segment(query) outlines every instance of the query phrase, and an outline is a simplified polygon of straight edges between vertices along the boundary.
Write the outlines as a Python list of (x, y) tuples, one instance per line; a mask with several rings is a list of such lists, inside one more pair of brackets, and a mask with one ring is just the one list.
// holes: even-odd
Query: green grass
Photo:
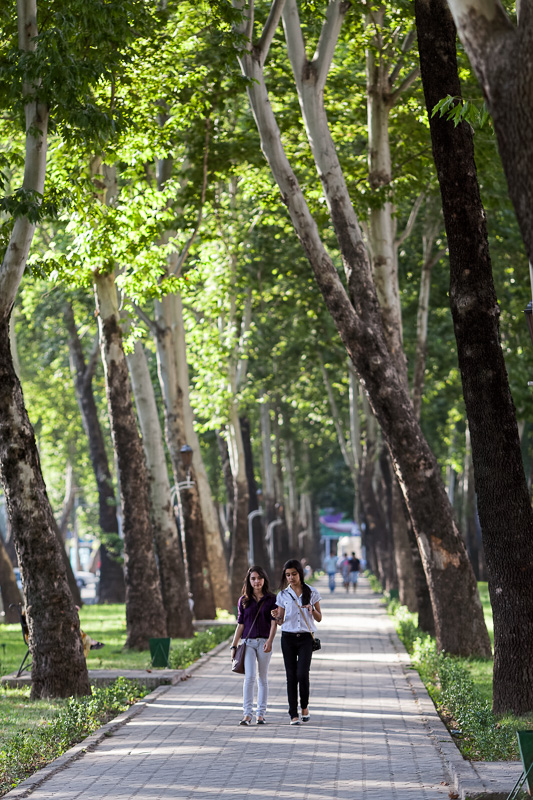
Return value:
[[(511, 715), (497, 716), (492, 711), (492, 659), (470, 659), (453, 657), (446, 654), (437, 654), (435, 641), (417, 628), (417, 615), (411, 613), (396, 600), (388, 600), (387, 605), (388, 612), (394, 619), (398, 633), (411, 657), (413, 665), (418, 671), (442, 719), (454, 735), (454, 740), (464, 756), (471, 760), (519, 760), (516, 730), (533, 729), (533, 714), (517, 717)], [(479, 583), (479, 590), (489, 634), (493, 644), (493, 619), (486, 583)], [(381, 592), (381, 588), (375, 576), (368, 574), (372, 589), (376, 592)]]
[[(93, 690), (93, 698), (46, 700), (30, 701), (30, 688), (16, 689), (0, 688), (0, 797), (34, 772), (84, 738), (144, 694), (147, 691), (120, 678), (116, 686)], [(151, 669), (149, 652), (128, 651), (124, 649), (126, 637), (125, 609), (123, 605), (84, 606), (80, 612), (81, 626), (91, 637), (105, 643), (105, 647), (90, 654), (87, 662), (89, 669)], [(213, 627), (196, 634), (192, 639), (172, 639), (169, 664), (174, 669), (185, 668), (232, 634), (235, 627), (235, 618), (227, 612), (220, 615), (226, 624)], [(17, 670), (26, 650), (19, 625), (0, 625), (0, 675), (8, 674)]]
[(0, 700), (0, 796), (8, 792), (24, 779), (65, 752), (72, 746), (97, 730), (103, 724), (115, 717), (147, 693), (145, 688), (133, 682), (120, 678), (110, 686), (93, 689), (93, 696), (50, 701), (29, 701), (29, 692), (10, 690), (4, 692)]
[[(105, 647), (90, 652), (87, 663), (89, 669), (146, 669), (151, 668), (149, 651), (141, 651), (125, 650), (126, 632), (125, 605), (86, 605), (80, 611), (81, 628), (94, 639), (105, 643)], [(20, 625), (0, 625), (0, 674), (5, 675), (17, 670), (26, 651), (21, 632)], [(226, 639), (233, 632), (235, 621), (226, 613), (223, 620), (228, 622), (229, 627), (223, 625)], [(191, 640), (172, 639), (171, 644), (171, 652), (182, 649), (182, 642)]]

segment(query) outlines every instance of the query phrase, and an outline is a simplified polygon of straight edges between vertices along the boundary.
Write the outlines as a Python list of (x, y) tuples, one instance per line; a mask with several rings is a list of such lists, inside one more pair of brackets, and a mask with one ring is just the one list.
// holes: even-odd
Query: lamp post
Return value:
[[(524, 311), (526, 321), (529, 332), (530, 338), (533, 344), (533, 300), (530, 300)], [(533, 386), (533, 381), (528, 381), (528, 386)], [(531, 270), (531, 264), (530, 267)]]
[(270, 566), (273, 571), (275, 565), (274, 562), (275, 557), (274, 540), (274, 528), (279, 525), (282, 524), (283, 520), (280, 516), (274, 520), (268, 524), (266, 533), (265, 537), (269, 554)]
[(180, 449), (180, 460), (181, 474), (185, 473), (185, 479), (176, 483), (181, 532), (182, 539), (189, 580), (189, 584), (194, 603), (194, 614), (197, 619), (214, 619), (216, 612), (216, 608), (209, 571), (206, 546), (196, 484), (191, 478), (193, 451), (189, 445), (185, 444)]
[(249, 548), (249, 566), (253, 566), (255, 557), (254, 553), (253, 532), (253, 520), (258, 516), (263, 516), (263, 510), (261, 506), (262, 496), (262, 490), (258, 489), (256, 493), (257, 499), (259, 504), (259, 508), (250, 512), (248, 515), (248, 526)]
[(178, 483), (178, 490), (189, 489), (195, 485), (195, 482), (191, 480), (190, 473), (192, 464), (193, 452), (192, 448), (187, 443), (180, 448), (181, 463), (186, 471), (186, 480)]

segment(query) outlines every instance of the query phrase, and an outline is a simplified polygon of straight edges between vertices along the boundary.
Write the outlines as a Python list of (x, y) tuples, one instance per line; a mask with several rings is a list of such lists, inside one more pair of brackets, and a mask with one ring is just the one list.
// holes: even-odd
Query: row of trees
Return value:
[[(11, 533), (21, 565), (34, 654), (33, 694), (87, 692), (87, 682), (61, 548), (12, 356), (9, 321), (34, 235), (36, 245), (15, 318), (21, 360), (63, 363), (68, 351), (94, 477), (89, 479), (72, 407), (66, 436), (57, 417), (42, 441), (48, 469), (76, 461), (78, 474), (98, 498), (103, 584), (119, 592), (122, 572), (112, 554), (118, 532), (107, 430), (111, 434), (118, 472), (129, 647), (145, 647), (149, 636), (191, 632), (186, 587), (194, 594), (196, 616), (213, 616), (216, 607), (232, 607), (248, 564), (248, 514), (256, 505), (253, 462), (260, 463), (266, 522), (280, 517), (274, 558), (312, 548), (316, 499), (328, 497), (325, 462), (336, 450), (333, 481), (355, 499), (354, 512), (365, 525), (368, 556), (387, 584), (398, 582), (402, 598), (449, 653), (489, 656), (490, 648), (472, 567), (451, 501), (453, 462), (465, 458), (460, 513), (472, 557), (479, 552), (477, 513), (481, 524), (496, 630), (495, 709), (530, 710), (528, 581), (531, 507), (499, 336), (497, 308), (469, 125), (432, 116), (433, 107), (447, 95), (461, 103), (453, 24), (445, 3), (419, 3), (414, 10), (378, 4), (360, 11), (336, 0), (319, 9), (290, 0), (261, 3), (168, 4), (157, 10), (132, 1), (119, 20), (112, 9), (71, 8), (56, 0), (37, 27), (35, 2), (19, 8), (19, 49), (10, 40), (13, 17), (6, 15), (2, 73), (3, 126), (25, 112), (26, 150), (17, 136), (5, 165), (2, 356), (0, 463)], [(449, 249), (453, 319), (468, 419), (465, 427), (446, 315), (444, 270), (444, 225)], [(29, 406), (56, 415), (59, 381), (27, 375)], [(69, 630), (64, 646), (74, 655), (68, 679), (43, 643), (56, 640), (58, 614)], [(94, 293), (109, 420), (103, 417), (91, 298)], [(515, 302), (508, 247), (500, 259), (506, 295)], [(478, 146), (494, 171), (494, 146), (482, 131)], [(259, 528), (254, 535), (255, 556), (269, 557)], [(443, 320), (432, 343), (429, 304)], [(281, 206), (259, 151), (259, 141), (286, 209)], [(520, 244), (507, 211), (505, 222), (519, 260)], [(189, 475), (180, 457), (186, 444), (194, 451)], [(451, 463), (447, 490), (436, 456)], [(487, 201), (503, 191), (497, 176)], [(194, 487), (172, 491), (190, 476)], [(510, 343), (515, 336), (511, 319), (505, 331)], [(445, 220), (436, 199), (439, 182)], [(173, 502), (179, 504), (180, 537)], [(450, 442), (450, 430), (465, 443)]]

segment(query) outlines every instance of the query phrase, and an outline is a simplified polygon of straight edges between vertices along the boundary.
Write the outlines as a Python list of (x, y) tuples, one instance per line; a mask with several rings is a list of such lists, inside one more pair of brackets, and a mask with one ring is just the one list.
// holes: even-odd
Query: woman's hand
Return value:
[(267, 653), (271, 652), (272, 648), (272, 642), (268, 640), (266, 640), (263, 647), (264, 652)]

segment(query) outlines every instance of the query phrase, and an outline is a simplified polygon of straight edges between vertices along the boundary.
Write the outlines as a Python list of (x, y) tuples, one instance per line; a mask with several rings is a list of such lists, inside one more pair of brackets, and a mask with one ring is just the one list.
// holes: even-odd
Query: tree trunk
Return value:
[[(217, 607), (231, 609), (228, 569), (224, 555), (224, 550), (208, 479), (195, 426), (189, 391), (189, 375), (187, 358), (186, 337), (181, 296), (177, 293), (164, 297), (161, 301), (156, 303), (156, 318), (161, 337), (157, 336), (160, 377), (166, 408), (168, 401), (170, 410), (174, 402), (180, 405), (176, 421), (183, 425), (182, 433), (177, 440), (180, 446), (187, 442), (193, 451), (193, 465), (197, 486), (197, 496), (201, 508), (194, 514), (201, 524), (204, 538), (209, 569), (209, 578)], [(168, 376), (163, 375), (165, 370), (169, 370), (175, 382), (175, 386), (168, 382)], [(179, 435), (178, 426), (174, 435)]]
[(233, 476), (231, 470), (229, 451), (227, 442), (223, 431), (216, 430), (216, 435), (226, 494), (226, 521), (230, 534), (230, 548), (233, 534), (235, 495)]
[(232, 530), (232, 544), (230, 562), (231, 588), (233, 603), (237, 604), (248, 568), (248, 515), (249, 497), (243, 443), (237, 407), (235, 403), (230, 410), (228, 429), (228, 445), (234, 490), (234, 514)]
[(533, 35), (533, 17), (530, 4), (526, 2), (517, 3), (518, 25), (509, 19), (502, 5), (495, 0), (449, 0), (449, 5), (458, 29), (459, 35), (479, 80), (493, 121), (510, 197), (513, 204), (529, 261), (533, 264), (533, 184), (532, 179), (533, 143), (529, 134), (533, 116), (533, 60), (531, 56)]
[(219, 544), (220, 553), (217, 549), (217, 565), (213, 573), (208, 552), (203, 513), (198, 482), (202, 485), (201, 472), (196, 470), (195, 464), (203, 465), (200, 455), (200, 446), (191, 420), (186, 420), (188, 414), (192, 417), (188, 392), (188, 375), (185, 350), (183, 325), (177, 304), (181, 309), (181, 301), (176, 295), (167, 295), (156, 303), (156, 324), (155, 329), (159, 376), (165, 411), (165, 436), (171, 460), (176, 488), (186, 476), (181, 462), (181, 447), (187, 444), (193, 449), (193, 465), (190, 472), (195, 482), (195, 487), (185, 491), (179, 504), (182, 526), (182, 538), (186, 544), (185, 553), (190, 586), (194, 601), (194, 613), (197, 618), (210, 619), (214, 618), (216, 611), (213, 580), (217, 582), (218, 590), (217, 597), (224, 599), (224, 577), (227, 573), (218, 527), (210, 540), (211, 548)]
[(194, 634), (185, 575), (185, 571), (171, 495), (161, 429), (156, 401), (143, 346), (137, 339), (133, 354), (127, 355), (127, 360), (134, 393), (136, 408), (141, 428), (149, 478), (152, 518), (163, 602), (166, 615), (167, 635), (174, 638), (187, 638)]
[(0, 453), (1, 475), (8, 513), (10, 517), (23, 581), (25, 606), (30, 633), (30, 648), (33, 660), (32, 673), (32, 698), (49, 697), (62, 697), (90, 694), (91, 690), (82, 646), (78, 615), (68, 585), (61, 549), (56, 533), (56, 525), (43, 480), (33, 431), (25, 409), (20, 383), (14, 371), (10, 355), (8, 319), (4, 319), (0, 326)]
[[(253, 49), (241, 49), (239, 56), (243, 72), (249, 79), (247, 89), (265, 153), (303, 246), (328, 309), (358, 373), (363, 381), (376, 417), (387, 441), (419, 543), (432, 600), (439, 648), (453, 654), (487, 656), (492, 652), (474, 576), (441, 480), (439, 467), (414, 415), (410, 398), (392, 360), (384, 337), (382, 319), (365, 248), (330, 134), (323, 105), (323, 88), (333, 49), (327, 46), (317, 69), (304, 56), (295, 72), (300, 77), (308, 75), (317, 98), (312, 110), (316, 117), (309, 126), (311, 143), (328, 204), (348, 283), (348, 294), (319, 236), (318, 230), (285, 154), (264, 81), (262, 62), (266, 55), (264, 46)], [(270, 42), (280, 4), (268, 21), (268, 34), (261, 41)], [(334, 13), (345, 6), (335, 3), (327, 7)]]
[[(249, 495), (249, 503), (248, 512), (249, 514), (259, 510), (258, 489), (255, 477), (254, 465), (250, 429), (250, 423), (248, 418), (241, 418), (241, 428), (243, 439), (244, 453)], [(252, 527), (253, 547), (254, 557), (253, 561), (254, 565), (261, 565), (264, 569), (268, 563), (268, 554), (266, 548), (264, 523), (262, 514), (256, 514), (251, 521)]]
[(397, 480), (393, 472), (392, 477), (392, 527), (396, 573), (397, 577), (400, 603), (405, 606), (412, 612), (418, 612), (418, 605), (415, 587), (415, 574), (408, 528), (410, 522), (407, 517), (403, 497)]
[[(392, 108), (392, 87), (390, 83), (391, 65), (382, 45), (375, 41), (369, 44), (366, 54), (368, 137), (369, 185), (374, 191), (389, 187), (389, 197), (383, 201), (374, 202), (369, 211), (369, 234), (373, 273), (377, 294), (383, 314), (383, 325), (385, 338), (399, 374), (407, 381), (407, 362), (403, 348), (403, 339), (401, 309), (398, 276), (398, 260), (395, 246), (396, 222), (393, 203), (391, 199), (392, 165), (389, 136), (389, 114)], [(372, 26), (377, 32), (377, 39), (381, 40), (385, 19), (385, 8), (373, 8), (371, 18)], [(371, 21), (367, 15), (367, 23)]]
[(493, 283), (484, 212), (478, 188), (471, 129), (467, 122), (457, 126), (431, 115), (432, 108), (447, 93), (459, 98), (461, 92), (457, 69), (453, 20), (444, 0), (416, 0), (416, 10), (423, 81), (430, 123), (434, 155), (441, 191), (450, 256), (450, 296), (464, 396), (470, 431), (480, 520), (489, 576), (489, 588), (493, 610), (495, 650), (493, 686), (493, 708), (498, 713), (509, 711), (521, 714), (533, 710), (533, 596), (531, 589), (533, 578), (533, 515), (522, 462), (516, 418), (499, 337), (499, 309)]
[(177, 485), (184, 484), (179, 490), (177, 496), (180, 513), (180, 519), (188, 572), (190, 587), (194, 603), (194, 615), (196, 619), (206, 619), (211, 620), (216, 617), (216, 606), (210, 577), (210, 573), (201, 518), (197, 518), (200, 513), (200, 506), (195, 479), (195, 473), (192, 468), (189, 474), (190, 482), (186, 477), (184, 470), (181, 466)]
[[(0, 270), (0, 473), (13, 535), (23, 579), (25, 604), (30, 634), (30, 647), (33, 656), (32, 679), (32, 698), (91, 694), (82, 646), (77, 612), (68, 586), (56, 533), (56, 526), (43, 479), (33, 431), (24, 404), (20, 383), (15, 372), (11, 355), (9, 330), (11, 313), (26, 264), (35, 229), (35, 222), (24, 216), (16, 216)], [(46, 166), (48, 107), (31, 98), (25, 105), (26, 140), (23, 191), (43, 196)], [(35, 0), (22, 0), (17, 4), (19, 49), (26, 53), (37, 50), (37, 5)], [(38, 96), (38, 79), (33, 85), (23, 84), (22, 93), (27, 99)]]
[(18, 611), (14, 608), (9, 608), (12, 604), (17, 606), (22, 604), (22, 598), (19, 590), (11, 561), (7, 553), (2, 536), (0, 534), (0, 589), (3, 607), (5, 616), (3, 621), (8, 624), (19, 623)]
[(60, 521), (59, 519), (58, 527), (62, 542), (65, 543), (68, 531), (68, 524), (75, 504), (77, 488), (75, 484), (74, 475), (72, 464), (68, 461), (66, 466), (65, 483), (65, 494), (62, 507)]
[(102, 357), (106, 380), (106, 388), (113, 441), (117, 456), (120, 482), (125, 558), (127, 648), (143, 650), (148, 648), (150, 637), (158, 638), (166, 636), (166, 622), (153, 546), (153, 530), (151, 522), (146, 464), (132, 403), (131, 388), (122, 342), (122, 334), (119, 322), (118, 304), (114, 275), (96, 274), (95, 279), (96, 297), (100, 331)]
[[(93, 391), (92, 384), (98, 348), (94, 347), (87, 364), (78, 334), (72, 304), (68, 301), (64, 307), (63, 314), (68, 337), (70, 362), (74, 383), (77, 401), (82, 419), (83, 426), (88, 439), (89, 455), (97, 486), (99, 510), (99, 524), (103, 533), (118, 539), (119, 531), (116, 509), (116, 499), (105, 445)], [(98, 603), (125, 603), (124, 569), (119, 561), (108, 553), (105, 544), (100, 545), (100, 578), (98, 588)]]

